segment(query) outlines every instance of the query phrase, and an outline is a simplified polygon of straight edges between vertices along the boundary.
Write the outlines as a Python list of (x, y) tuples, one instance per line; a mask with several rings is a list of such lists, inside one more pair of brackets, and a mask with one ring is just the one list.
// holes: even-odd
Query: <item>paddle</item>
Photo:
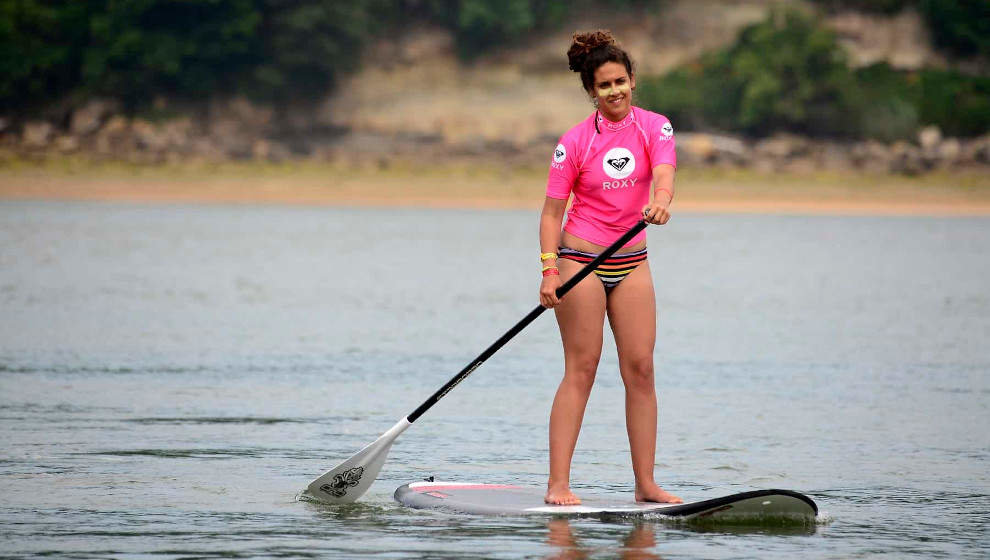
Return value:
[[(328, 503), (352, 503), (362, 496), (374, 481), (381, 469), (394, 440), (414, 422), (504, 345), (545, 311), (543, 306), (539, 305), (497, 340), (411, 413), (397, 423), (373, 442), (339, 465), (323, 474), (308, 485), (306, 493), (309, 497)], [(647, 226), (647, 222), (641, 220), (609, 247), (556, 290), (557, 297), (562, 297), (589, 274), (602, 262), (611, 256)]]

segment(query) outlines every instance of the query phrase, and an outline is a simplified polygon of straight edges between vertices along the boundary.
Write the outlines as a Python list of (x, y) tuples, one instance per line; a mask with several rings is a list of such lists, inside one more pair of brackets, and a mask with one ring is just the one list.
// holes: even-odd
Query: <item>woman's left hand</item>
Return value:
[(657, 201), (653, 201), (643, 209), (642, 213), (644, 221), (651, 224), (660, 225), (666, 224), (669, 220), (671, 215), (668, 209), (669, 202)]

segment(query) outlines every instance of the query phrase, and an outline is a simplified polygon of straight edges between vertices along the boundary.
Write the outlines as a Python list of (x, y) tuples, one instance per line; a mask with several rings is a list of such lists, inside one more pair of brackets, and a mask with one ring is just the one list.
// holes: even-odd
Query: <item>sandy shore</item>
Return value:
[[(0, 168), (0, 200), (81, 200), (156, 203), (222, 203), (354, 206), (408, 206), (466, 208), (540, 208), (546, 170), (525, 167), (512, 169), (453, 164), (439, 168), (413, 163), (386, 166), (314, 163), (268, 164), (240, 163), (211, 165), (143, 167), (118, 164), (96, 164), (69, 161), (56, 164), (17, 163)], [(990, 174), (976, 172), (931, 174), (913, 178), (857, 174), (837, 175), (787, 175), (745, 171), (682, 169), (678, 175), (674, 212), (834, 214), (845, 215), (990, 215)]]

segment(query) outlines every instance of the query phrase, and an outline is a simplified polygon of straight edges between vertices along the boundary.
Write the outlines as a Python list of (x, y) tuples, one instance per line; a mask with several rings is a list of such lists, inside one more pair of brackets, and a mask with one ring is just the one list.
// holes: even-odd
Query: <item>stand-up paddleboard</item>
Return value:
[(549, 505), (544, 502), (545, 491), (537, 488), (503, 484), (480, 484), (453, 482), (414, 482), (399, 487), (394, 494), (394, 499), (407, 506), (420, 509), (434, 509), (449, 512), (488, 515), (571, 515), (575, 516), (655, 514), (689, 520), (736, 521), (774, 519), (809, 522), (814, 520), (818, 512), (817, 506), (811, 498), (790, 490), (758, 490), (690, 503), (667, 504), (636, 502), (616, 496), (584, 494), (580, 505)]

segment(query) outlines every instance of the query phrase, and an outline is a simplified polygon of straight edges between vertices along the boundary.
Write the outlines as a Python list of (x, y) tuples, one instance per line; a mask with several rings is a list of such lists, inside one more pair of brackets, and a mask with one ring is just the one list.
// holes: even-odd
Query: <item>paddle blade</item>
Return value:
[(308, 497), (323, 502), (334, 504), (352, 503), (361, 497), (373, 483), (382, 467), (394, 441), (410, 424), (407, 419), (403, 419), (376, 440), (336, 467), (325, 473), (310, 483), (305, 493)]

